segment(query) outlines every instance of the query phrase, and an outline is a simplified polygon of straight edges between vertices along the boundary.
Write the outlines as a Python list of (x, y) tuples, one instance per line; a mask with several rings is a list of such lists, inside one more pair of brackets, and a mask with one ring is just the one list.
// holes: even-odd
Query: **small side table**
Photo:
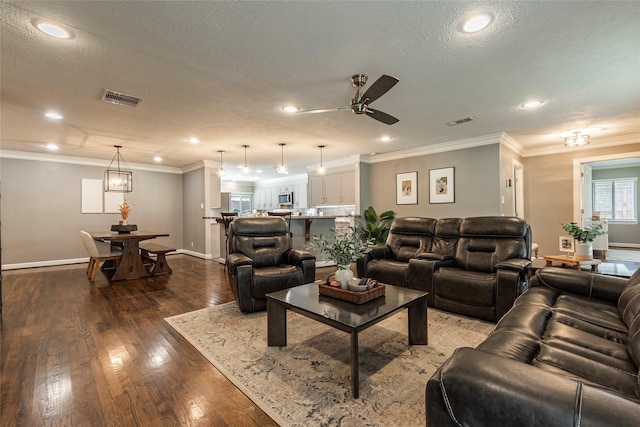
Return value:
[(545, 256), (543, 257), (546, 262), (546, 266), (551, 266), (554, 262), (559, 263), (563, 265), (567, 265), (571, 266), (575, 270), (579, 270), (583, 266), (590, 266), (592, 271), (597, 271), (598, 265), (602, 263), (602, 261), (597, 259), (589, 260), (578, 260), (572, 257), (565, 255), (554, 255), (552, 256)]

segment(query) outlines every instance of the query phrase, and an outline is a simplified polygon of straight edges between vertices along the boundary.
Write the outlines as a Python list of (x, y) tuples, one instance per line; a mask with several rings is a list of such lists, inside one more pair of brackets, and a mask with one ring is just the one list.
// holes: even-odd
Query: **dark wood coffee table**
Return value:
[(351, 356), (352, 390), (354, 399), (359, 397), (358, 345), (358, 333), (394, 314), (403, 309), (408, 307), (408, 331), (409, 345), (428, 345), (427, 312), (427, 293), (420, 291), (388, 285), (385, 290), (386, 295), (363, 304), (355, 304), (319, 294), (318, 283), (311, 283), (267, 294), (268, 328), (268, 346), (286, 346), (286, 311), (290, 310), (350, 334), (351, 338)]

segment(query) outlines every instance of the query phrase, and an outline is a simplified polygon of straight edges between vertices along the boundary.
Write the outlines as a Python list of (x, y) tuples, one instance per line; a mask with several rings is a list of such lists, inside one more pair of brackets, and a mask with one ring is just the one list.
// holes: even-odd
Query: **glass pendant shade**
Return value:
[(320, 164), (318, 168), (317, 169), (317, 173), (320, 174), (325, 174), (326, 170), (326, 169), (323, 164), (323, 148), (326, 146), (322, 145), (319, 145), (318, 148), (320, 148)]
[(128, 166), (120, 154), (119, 150), (122, 146), (116, 145), (117, 152), (110, 164), (104, 175), (104, 192), (132, 192), (132, 173)]
[(281, 149), (281, 161), (280, 165), (278, 165), (276, 169), (278, 173), (286, 174), (288, 173), (288, 169), (286, 165), (284, 163), (284, 153), (283, 151), (286, 144), (282, 143), (280, 143)]
[(220, 166), (217, 172), (217, 176), (220, 177), (222, 177), (226, 175), (226, 172), (224, 168), (223, 167), (223, 156), (224, 150), (218, 150), (218, 151), (220, 154)]

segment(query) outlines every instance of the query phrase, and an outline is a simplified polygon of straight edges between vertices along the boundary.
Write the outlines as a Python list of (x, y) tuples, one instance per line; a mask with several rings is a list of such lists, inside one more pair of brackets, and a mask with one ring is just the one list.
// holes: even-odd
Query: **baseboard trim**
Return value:
[[(77, 264), (88, 263), (90, 257), (84, 257), (80, 258), (52, 260), (19, 263), (7, 264), (3, 264), (1, 268), (3, 271), (8, 270), (26, 269), (31, 268), (46, 267)], [(211, 254), (204, 254), (191, 251), (187, 251), (183, 249), (179, 249), (174, 252), (166, 254), (169, 257), (176, 254), (184, 254), (204, 259), (212, 259)]]
[(632, 243), (615, 243), (609, 242), (609, 247), (612, 248), (612, 247), (619, 248), (640, 248), (640, 244)]

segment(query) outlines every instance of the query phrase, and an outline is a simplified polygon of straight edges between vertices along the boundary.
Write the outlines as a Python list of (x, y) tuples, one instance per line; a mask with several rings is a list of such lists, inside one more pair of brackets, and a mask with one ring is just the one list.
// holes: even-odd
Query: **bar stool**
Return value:
[[(228, 254), (229, 225), (232, 221), (238, 217), (238, 212), (221, 212), (222, 224), (223, 222), (225, 237), (225, 259)], [(226, 271), (226, 261), (224, 266), (223, 271)]]
[(292, 234), (290, 230), (291, 220), (292, 215), (291, 211), (269, 211), (267, 212), (268, 216), (273, 216), (282, 217), (287, 222), (287, 226), (289, 233), (289, 234), (292, 238)]

